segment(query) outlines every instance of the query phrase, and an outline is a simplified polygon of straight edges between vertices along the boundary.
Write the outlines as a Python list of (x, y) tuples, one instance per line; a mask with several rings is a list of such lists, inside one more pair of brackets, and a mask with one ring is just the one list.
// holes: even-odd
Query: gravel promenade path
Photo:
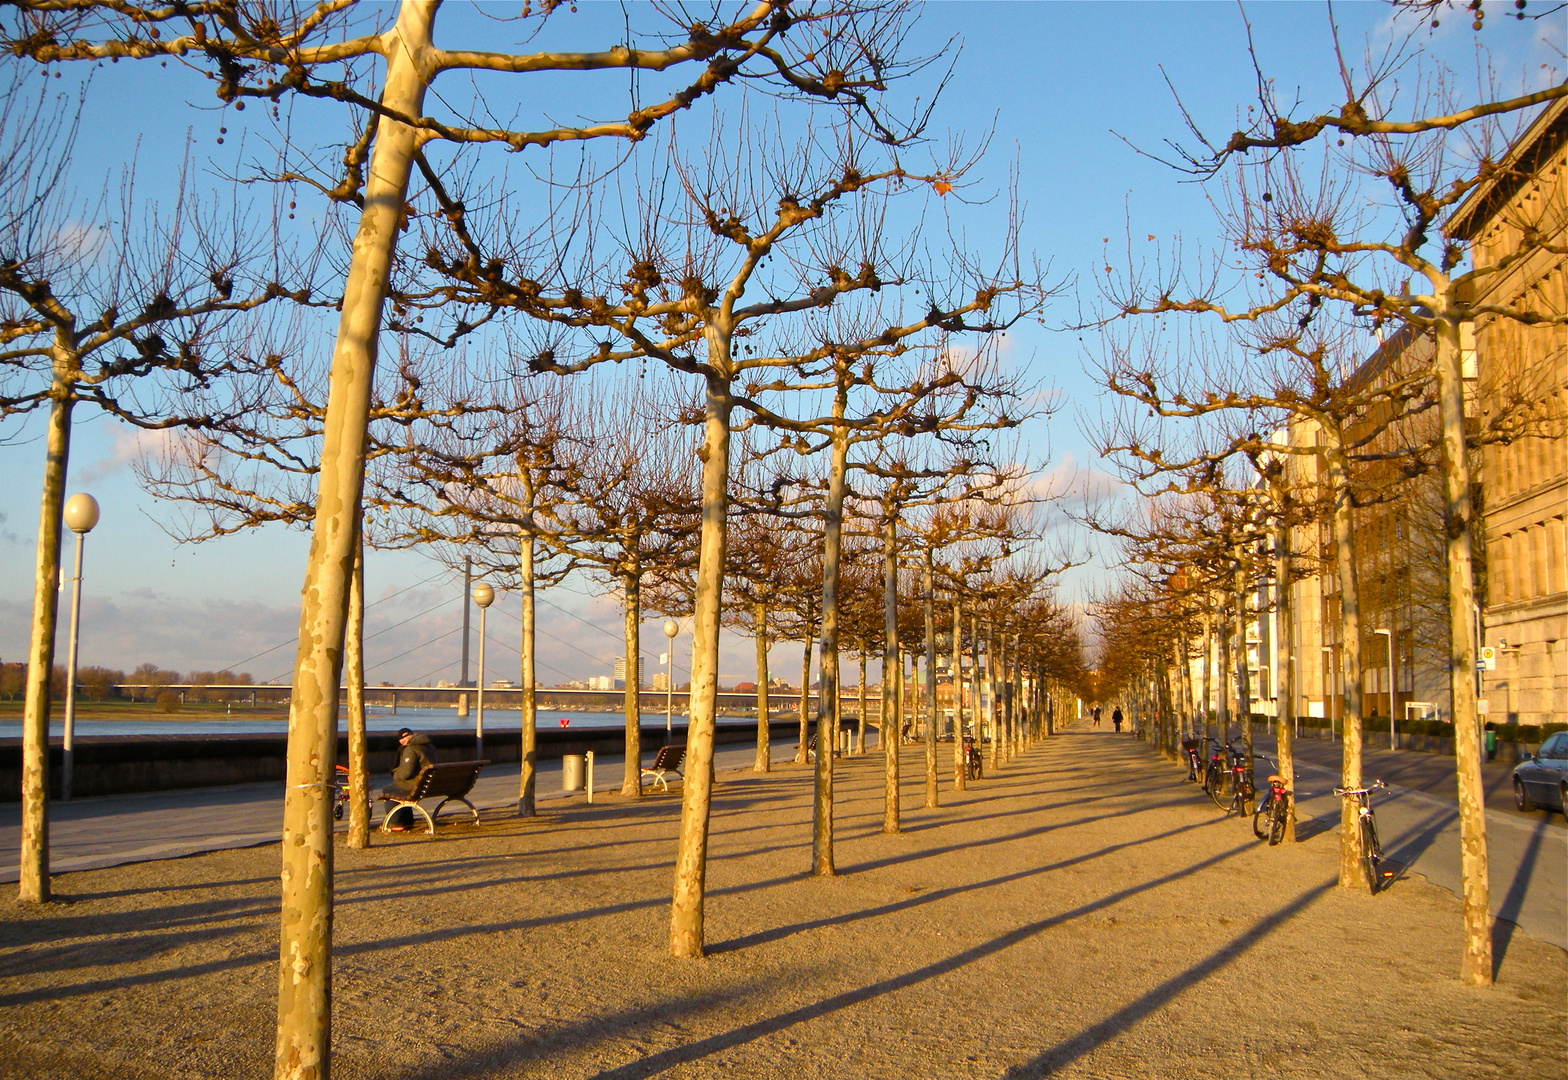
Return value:
[[(943, 787), (943, 807), (923, 810), (919, 747), (904, 752), (904, 833), (881, 834), (881, 757), (848, 759), (839, 768), (838, 877), (809, 878), (809, 773), (802, 767), (720, 774), (708, 877), (708, 958), (688, 963), (666, 958), (667, 910), (679, 807), (676, 797), (549, 804), (533, 822), (503, 816), (338, 854), (334, 1075), (352, 1080), (738, 1078), (1311, 1077), (1558, 1077), (1568, 1074), (1568, 963), (1562, 950), (1519, 933), (1503, 936), (1495, 988), (1459, 986), (1460, 906), (1449, 892), (1409, 875), (1377, 897), (1334, 887), (1334, 833), (1271, 850), (1180, 781), (1183, 774), (1129, 739), (1072, 730), (1047, 742), (961, 795)], [(277, 849), (259, 847), (61, 875), (61, 903), (39, 908), (0, 904), (0, 1076), (88, 1078), (268, 1077), (276, 974)]]

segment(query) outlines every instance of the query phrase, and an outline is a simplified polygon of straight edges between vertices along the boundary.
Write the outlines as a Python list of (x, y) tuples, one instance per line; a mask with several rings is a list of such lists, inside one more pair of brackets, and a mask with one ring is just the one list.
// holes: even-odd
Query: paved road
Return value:
[[(191, 855), (201, 852), (279, 842), (282, 796), (281, 784), (267, 783), (90, 798), (51, 804), (51, 869), (59, 873)], [(482, 810), (516, 807), (519, 768), (514, 765), (488, 768), (476, 785), (471, 800)], [(13, 803), (0, 805), (0, 882), (15, 882), (19, 877), (20, 806)], [(583, 798), (583, 794), (561, 792), (561, 762), (542, 762), (538, 775), (539, 799)], [(719, 771), (751, 766), (756, 748), (750, 743), (718, 746), (715, 757)], [(601, 755), (596, 762), (595, 791), (619, 790), (624, 758)], [(774, 761), (786, 760), (794, 751), (795, 741), (773, 743)]]
[[(1484, 763), (1483, 783), (1486, 793), (1492, 911), (1537, 938), (1568, 950), (1568, 823), (1561, 814), (1538, 811), (1524, 815), (1514, 808), (1511, 784), (1512, 765)], [(1366, 750), (1363, 763), (1364, 779), (1385, 779), (1391, 790), (1374, 795), (1373, 805), (1387, 858), (1458, 895), (1461, 887), (1455, 762), (1444, 755), (1413, 751)], [(1339, 784), (1341, 744), (1315, 740), (1297, 740), (1296, 747), (1298, 818), (1304, 828), (1327, 829), (1338, 827), (1340, 807), (1331, 790)], [(1276, 743), (1271, 736), (1257, 739), (1255, 751), (1274, 756)]]

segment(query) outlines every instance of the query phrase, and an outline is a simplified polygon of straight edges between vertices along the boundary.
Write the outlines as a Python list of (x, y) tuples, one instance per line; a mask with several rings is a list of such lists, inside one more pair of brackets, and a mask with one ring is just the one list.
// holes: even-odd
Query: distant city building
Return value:
[[(622, 656), (614, 661), (611, 689), (624, 689), (626, 685), (626, 660)], [(646, 663), (646, 657), (638, 657), (638, 689), (646, 685), (643, 679)]]
[(669, 686), (669, 676), (664, 672), (656, 672), (651, 679), (651, 689), (655, 691), (666, 691)]
[(497, 679), (490, 682), (490, 688), (504, 690), (516, 689), (517, 685), (514, 681), (505, 679)]
[(609, 676), (594, 676), (589, 679), (587, 683), (587, 689), (597, 691), (605, 691), (618, 688), (615, 684), (616, 681)]

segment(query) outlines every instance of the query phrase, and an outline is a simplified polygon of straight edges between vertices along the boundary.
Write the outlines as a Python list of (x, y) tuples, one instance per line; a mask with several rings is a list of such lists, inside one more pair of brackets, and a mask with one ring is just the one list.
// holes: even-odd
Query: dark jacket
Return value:
[(412, 791), (415, 779), (424, 767), (433, 763), (430, 753), (431, 741), (427, 735), (418, 733), (411, 736), (407, 744), (401, 748), (399, 759), (392, 773), (395, 786)]

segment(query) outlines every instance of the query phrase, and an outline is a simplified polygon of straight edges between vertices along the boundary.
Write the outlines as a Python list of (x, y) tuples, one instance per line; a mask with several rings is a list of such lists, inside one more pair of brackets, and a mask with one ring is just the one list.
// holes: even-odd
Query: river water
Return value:
[[(144, 735), (283, 734), (287, 733), (287, 719), (249, 716), (247, 706), (226, 717), (206, 715), (199, 719), (166, 719), (98, 720), (78, 718), (75, 731), (78, 737)], [(471, 707), (468, 717), (459, 717), (455, 708), (400, 707), (396, 713), (383, 706), (367, 707), (367, 729), (374, 732), (394, 732), (405, 726), (418, 731), (474, 731), (475, 717)], [(622, 713), (540, 709), (536, 718), (536, 729), (585, 728), (590, 729), (621, 728), (625, 722)], [(516, 709), (486, 710), (484, 721), (485, 734), (520, 731), (520, 714)], [(20, 720), (0, 721), (0, 737), (21, 738), (22, 724)], [(640, 714), (645, 729), (664, 726), (664, 712)], [(51, 736), (63, 737), (63, 719), (51, 720)], [(685, 716), (677, 711), (673, 722), (683, 725)], [(345, 714), (339, 720), (340, 730), (347, 730)]]

